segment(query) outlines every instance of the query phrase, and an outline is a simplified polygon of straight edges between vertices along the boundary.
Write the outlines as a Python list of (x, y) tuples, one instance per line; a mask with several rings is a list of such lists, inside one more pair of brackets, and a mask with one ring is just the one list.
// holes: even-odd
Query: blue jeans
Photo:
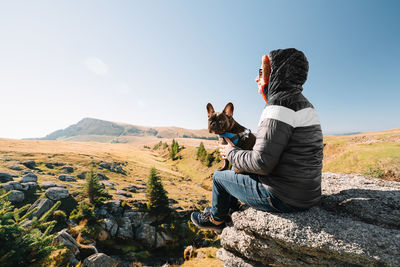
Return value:
[(231, 170), (227, 170), (223, 171), (216, 171), (213, 176), (212, 201), (212, 207), (211, 212), (214, 219), (218, 221), (223, 221), (226, 217), (230, 208), (234, 208), (238, 206), (238, 200), (258, 210), (270, 212), (291, 212), (304, 211), (305, 209), (292, 206), (286, 204), (271, 194), (259, 179), (257, 174), (238, 174)]

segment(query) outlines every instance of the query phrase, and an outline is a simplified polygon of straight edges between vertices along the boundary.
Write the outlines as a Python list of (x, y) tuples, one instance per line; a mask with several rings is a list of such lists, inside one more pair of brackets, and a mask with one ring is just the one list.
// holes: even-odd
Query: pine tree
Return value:
[(39, 208), (35, 208), (28, 212), (26, 212), (31, 205), (29, 204), (19, 209), (14, 207), (6, 198), (10, 193), (0, 195), (0, 266), (28, 266), (35, 265), (40, 266), (49, 260), (49, 255), (59, 247), (51, 245), (54, 235), (50, 234), (56, 222), (52, 221), (46, 222), (52, 213), (60, 206), (61, 202), (59, 201), (47, 212), (39, 218), (34, 217), (29, 223), (28, 219), (31, 214), (35, 212)]
[(102, 202), (104, 199), (102, 196), (104, 192), (104, 189), (100, 183), (97, 175), (94, 171), (92, 167), (89, 172), (86, 174), (86, 178), (85, 191), (90, 203), (94, 204), (98, 204)]
[(170, 154), (169, 154), (171, 159), (174, 160), (176, 159), (176, 156), (179, 151), (179, 146), (178, 142), (173, 139), (172, 142), (170, 149)]
[(157, 172), (156, 168), (152, 167), (150, 171), (149, 179), (148, 180), (146, 189), (147, 207), (149, 211), (155, 214), (166, 214), (169, 210), (167, 193), (164, 189), (162, 184), (161, 179)]

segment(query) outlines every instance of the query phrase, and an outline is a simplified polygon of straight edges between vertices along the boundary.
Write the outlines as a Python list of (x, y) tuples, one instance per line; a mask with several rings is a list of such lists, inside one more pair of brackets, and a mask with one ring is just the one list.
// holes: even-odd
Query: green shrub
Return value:
[(383, 170), (378, 166), (368, 166), (367, 171), (366, 170), (363, 174), (366, 176), (369, 176), (375, 178), (380, 178), (384, 176), (385, 175), (385, 171)]
[(19, 209), (14, 207), (8, 200), (8, 195), (11, 193), (4, 194), (0, 191), (0, 262), (0, 266), (21, 266), (42, 265), (49, 261), (50, 254), (59, 247), (51, 245), (54, 235), (50, 234), (56, 222), (54, 221), (47, 221), (50, 216), (59, 206), (61, 202), (58, 202), (47, 212), (39, 218), (34, 217), (29, 224), (28, 218), (37, 208), (27, 211), (31, 205), (29, 204)]
[(78, 207), (71, 212), (70, 217), (70, 218), (78, 223), (82, 220), (85, 219), (87, 220), (88, 224), (95, 224), (97, 221), (97, 219), (94, 212), (94, 206), (89, 203), (85, 202), (81, 202)]

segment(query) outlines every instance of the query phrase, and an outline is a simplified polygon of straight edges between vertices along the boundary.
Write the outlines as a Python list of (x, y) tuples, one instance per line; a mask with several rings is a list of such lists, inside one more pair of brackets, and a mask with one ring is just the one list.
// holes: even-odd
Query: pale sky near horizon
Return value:
[(340, 0), (280, 1), (226, 1), (186, 1), (182, 0), (156, 1), (76, 1), (0, 1), (0, 137), (13, 138), (25, 138), (42, 137), (56, 130), (65, 128), (87, 117), (147, 126), (176, 126), (191, 129), (207, 128), (206, 104), (210, 101), (218, 112), (229, 102), (234, 102), (236, 121), (254, 130), (265, 104), (254, 81), (260, 65), (261, 56), (274, 49), (294, 47), (304, 52), (310, 63), (309, 75), (303, 92), (318, 111), (324, 133), (376, 131), (400, 127), (400, 34), (399, 1)]

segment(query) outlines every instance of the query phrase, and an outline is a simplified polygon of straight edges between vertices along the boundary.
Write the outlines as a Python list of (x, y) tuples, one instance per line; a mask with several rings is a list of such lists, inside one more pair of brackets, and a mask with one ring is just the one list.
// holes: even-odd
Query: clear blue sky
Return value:
[(265, 103), (257, 91), (255, 80), (262, 55), (274, 49), (293, 47), (304, 51), (310, 62), (308, 81), (304, 85), (304, 95), (312, 102), (319, 113), (324, 133), (381, 130), (400, 127), (400, 1), (331, 1), (325, 0), (311, 1), (171, 1), (0, 1), (0, 137), (16, 138), (41, 137), (55, 130), (64, 128), (86, 117), (150, 126), (176, 126), (193, 129), (207, 128), (206, 103), (211, 102), (217, 110), (222, 110), (227, 102), (234, 102), (236, 120), (254, 131)]

